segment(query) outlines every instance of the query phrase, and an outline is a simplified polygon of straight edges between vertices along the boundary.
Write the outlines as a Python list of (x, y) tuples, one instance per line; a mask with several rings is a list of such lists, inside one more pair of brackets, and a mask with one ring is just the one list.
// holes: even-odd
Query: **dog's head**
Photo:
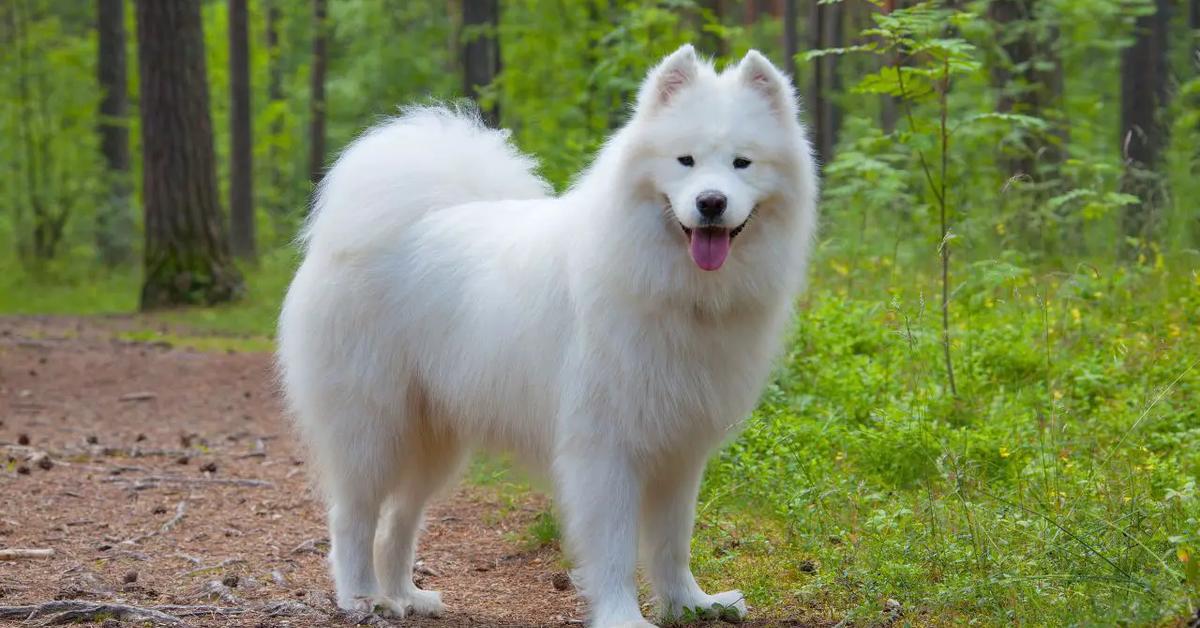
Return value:
[(808, 146), (799, 123), (794, 91), (790, 80), (757, 51), (751, 50), (740, 62), (718, 74), (709, 63), (698, 59), (693, 48), (687, 44), (663, 60), (649, 74), (641, 88), (633, 122), (638, 127), (640, 184), (666, 208), (664, 224), (701, 270), (718, 270), (730, 255), (735, 239), (751, 239), (752, 222), (766, 221), (768, 215), (789, 211), (795, 203), (797, 176), (809, 163)]

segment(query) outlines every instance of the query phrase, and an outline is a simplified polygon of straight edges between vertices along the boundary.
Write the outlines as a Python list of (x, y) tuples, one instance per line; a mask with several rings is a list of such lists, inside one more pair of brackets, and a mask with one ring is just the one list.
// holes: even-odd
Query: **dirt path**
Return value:
[[(176, 613), (192, 626), (348, 625), (382, 619), (338, 612), (333, 604), (324, 558), (327, 549), (322, 510), (308, 489), (304, 468), (272, 387), (270, 355), (247, 353), (202, 353), (169, 346), (116, 341), (115, 331), (137, 325), (126, 319), (0, 318), (0, 548), (52, 549), (53, 557), (0, 561), (0, 607), (80, 599), (148, 607), (182, 605), (234, 609), (229, 615)], [(554, 577), (561, 570), (556, 550), (521, 551), (512, 538), (525, 530), (545, 505), (541, 497), (504, 498), (480, 488), (461, 488), (431, 510), (418, 554), (422, 561), (417, 580), (423, 588), (441, 590), (451, 612), (441, 621), (406, 621), (403, 625), (578, 625), (583, 609), (573, 589)]]

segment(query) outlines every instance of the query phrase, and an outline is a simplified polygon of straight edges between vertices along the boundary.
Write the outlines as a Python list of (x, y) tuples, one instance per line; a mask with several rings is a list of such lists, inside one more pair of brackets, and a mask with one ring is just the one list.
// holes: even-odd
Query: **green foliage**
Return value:
[(552, 510), (542, 510), (526, 530), (524, 544), (528, 550), (536, 550), (546, 547), (557, 547), (561, 538), (561, 534), (556, 516)]
[[(674, 0), (659, 3), (597, 0), (577, 2), (538, 0), (505, 1), (500, 33), (505, 70), (485, 95), (486, 102), (499, 101), (505, 127), (513, 129), (516, 142), (543, 162), (543, 174), (562, 190), (612, 131), (623, 123), (645, 73), (653, 63), (703, 32), (729, 41), (733, 58), (713, 58), (718, 65), (734, 61), (756, 40), (771, 34), (771, 45), (778, 40), (778, 22), (755, 31), (715, 22), (717, 16), (690, 0)], [(701, 50), (701, 54), (715, 55), (715, 50)]]
[(95, 34), (73, 13), (57, 13), (54, 3), (43, 0), (17, 0), (0, 10), (0, 26), (4, 33), (0, 53), (0, 139), (0, 201), (0, 250), (14, 252), (26, 265), (40, 264), (57, 256), (63, 249), (78, 244), (91, 245), (90, 226), (77, 224), (102, 201), (104, 179), (95, 130), (95, 115), (100, 95), (95, 86)]
[[(136, 312), (142, 275), (133, 269), (105, 269), (94, 264), (89, 257), (57, 260), (33, 273), (22, 271), (13, 260), (0, 258), (0, 313), (21, 315), (42, 314), (106, 315)], [(156, 322), (166, 322), (188, 332), (179, 337), (203, 336), (217, 334), (234, 337), (233, 346), (239, 346), (235, 338), (253, 338), (251, 346), (262, 348), (262, 339), (273, 338), (281, 302), (297, 263), (297, 253), (289, 247), (268, 251), (256, 267), (243, 269), (247, 297), (237, 302), (206, 308), (188, 308), (155, 312), (140, 319), (150, 326)]]
[[(1195, 477), (1200, 471), (1200, 333), (1200, 277), (1195, 270), (1165, 268), (1140, 275), (1118, 268), (1042, 274), (1013, 261), (972, 264), (956, 292), (955, 348), (960, 368), (958, 401), (943, 396), (937, 323), (920, 295), (929, 279), (907, 274), (870, 286), (855, 297), (836, 287), (835, 260), (828, 260), (810, 304), (799, 314), (790, 351), (744, 435), (711, 466), (706, 480), (697, 553), (704, 572), (721, 583), (772, 571), (780, 582), (748, 597), (752, 606), (821, 612), (831, 604), (862, 620), (877, 615), (882, 598), (897, 598), (909, 612), (955, 624), (970, 618), (983, 623), (1090, 624), (1114, 620), (1146, 625), (1186, 614), (1197, 590), (1184, 573), (1193, 570), (1200, 502), (1195, 499)], [(747, 508), (769, 510), (782, 530), (769, 534), (770, 551), (715, 552), (731, 529), (744, 537), (774, 524), (735, 522)], [(885, 266), (885, 256), (871, 256), (865, 266)], [(820, 566), (813, 571), (800, 569), (804, 561)]]

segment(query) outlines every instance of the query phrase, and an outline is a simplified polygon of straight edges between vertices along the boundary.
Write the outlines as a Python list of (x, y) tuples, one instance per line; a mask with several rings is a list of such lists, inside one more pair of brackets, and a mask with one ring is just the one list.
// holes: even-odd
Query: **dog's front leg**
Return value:
[(597, 628), (620, 626), (651, 626), (642, 616), (638, 603), (635, 577), (637, 546), (637, 516), (640, 499), (640, 487), (630, 460), (612, 447), (597, 443), (589, 443), (585, 446), (572, 446), (560, 451), (555, 462), (560, 504), (563, 510), (568, 546), (577, 565), (573, 578), (590, 605), (591, 625)]
[(705, 461), (704, 456), (689, 452), (668, 461), (663, 461), (649, 477), (642, 498), (641, 522), (647, 571), (658, 600), (660, 616), (670, 623), (692, 614), (698, 617), (738, 620), (746, 616), (747, 606), (740, 591), (733, 590), (709, 596), (699, 587), (690, 569), (690, 544), (695, 515), (695, 505)]

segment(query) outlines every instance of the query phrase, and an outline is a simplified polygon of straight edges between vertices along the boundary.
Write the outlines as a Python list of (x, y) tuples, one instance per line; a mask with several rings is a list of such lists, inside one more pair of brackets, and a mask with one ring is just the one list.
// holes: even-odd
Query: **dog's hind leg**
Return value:
[(335, 410), (326, 407), (324, 416), (338, 416), (336, 422), (327, 422), (319, 432), (311, 434), (309, 440), (317, 459), (316, 477), (321, 483), (327, 498), (331, 550), (329, 559), (336, 588), (338, 607), (349, 610), (379, 611), (385, 614), (403, 614), (404, 608), (393, 608), (381, 594), (375, 571), (372, 551), (380, 508), (394, 474), (397, 442), (393, 425), (383, 411), (357, 404), (349, 404)]
[(437, 434), (425, 429), (415, 430), (404, 439), (403, 453), (404, 459), (399, 466), (395, 486), (387, 501), (378, 548), (376, 565), (383, 591), (390, 602), (418, 615), (439, 617), (444, 609), (439, 592), (422, 590), (414, 585), (412, 572), (416, 542), (425, 506), (429, 498), (440, 490), (459, 468), (464, 450), (453, 436), (446, 434)]

